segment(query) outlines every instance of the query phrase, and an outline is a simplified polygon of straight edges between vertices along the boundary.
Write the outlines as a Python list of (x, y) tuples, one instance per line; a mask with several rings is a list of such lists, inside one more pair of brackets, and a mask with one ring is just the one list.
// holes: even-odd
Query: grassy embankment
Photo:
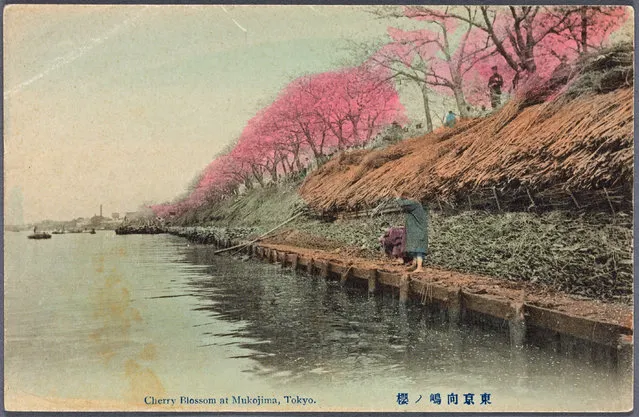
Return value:
[[(616, 213), (615, 217), (605, 213), (590, 213), (580, 214), (558, 211), (542, 213), (510, 212), (497, 214), (478, 211), (445, 214), (431, 209), (429, 252), (427, 262), (430, 266), (502, 278), (515, 281), (530, 282), (543, 286), (593, 298), (630, 302), (632, 291), (632, 221), (630, 216), (623, 213)], [(304, 204), (297, 192), (297, 185), (289, 184), (279, 188), (255, 189), (237, 198), (193, 211), (178, 221), (180, 225), (235, 229), (235, 236), (259, 235), (287, 220)], [(399, 214), (387, 214), (373, 217), (327, 222), (302, 216), (283, 228), (297, 231), (295, 235), (289, 233), (287, 243), (332, 250), (342, 246), (357, 247), (362, 256), (379, 257), (378, 239), (385, 224), (401, 225), (403, 220)]]

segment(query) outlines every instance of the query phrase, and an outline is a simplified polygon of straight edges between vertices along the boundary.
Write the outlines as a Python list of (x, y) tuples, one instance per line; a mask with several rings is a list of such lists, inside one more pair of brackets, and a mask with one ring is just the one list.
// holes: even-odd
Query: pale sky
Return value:
[(365, 12), (364, 8), (333, 6), (81, 6), (15, 5), (5, 8), (4, 21), (4, 119), (6, 224), (19, 220), (21, 210), (24, 222), (46, 219), (62, 220), (95, 215), (103, 203), (105, 213), (132, 211), (144, 202), (164, 202), (183, 192), (189, 181), (211, 161), (215, 153), (239, 135), (246, 122), (262, 107), (270, 102), (289, 81), (304, 74), (336, 69), (347, 58), (342, 39), (369, 41), (385, 37), (387, 24)]

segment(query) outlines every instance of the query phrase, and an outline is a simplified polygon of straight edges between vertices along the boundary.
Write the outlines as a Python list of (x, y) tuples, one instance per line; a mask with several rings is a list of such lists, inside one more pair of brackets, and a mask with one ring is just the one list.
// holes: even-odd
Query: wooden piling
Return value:
[(511, 346), (516, 347), (521, 347), (524, 345), (527, 331), (526, 326), (525, 311), (526, 295), (525, 290), (522, 289), (519, 301), (510, 304), (511, 312), (509, 315), (509, 330)]
[(634, 356), (633, 343), (633, 337), (629, 335), (620, 335), (618, 339), (617, 350), (617, 369), (622, 372), (629, 369), (632, 369)]
[(500, 203), (497, 192), (496, 187), (493, 186), (492, 189), (494, 197), (495, 198), (498, 209), (498, 211), (502, 211)]
[(324, 261), (321, 265), (320, 272), (320, 276), (325, 279), (327, 279), (329, 275), (329, 267), (330, 263), (328, 261)]
[(513, 301), (480, 292), (475, 292), (458, 287), (450, 288), (444, 283), (424, 282), (417, 280), (411, 280), (409, 275), (342, 264), (322, 258), (317, 260), (295, 252), (289, 253), (255, 243), (251, 248), (252, 252), (272, 262), (281, 258), (283, 264), (290, 264), (294, 270), (301, 266), (311, 275), (315, 270), (326, 279), (331, 273), (337, 274), (343, 286), (348, 280), (368, 282), (368, 294), (375, 294), (383, 287), (398, 288), (400, 302), (406, 303), (412, 291), (417, 294), (422, 294), (422, 303), (446, 306), (440, 310), (453, 326), (466, 321), (466, 315), (496, 319), (501, 323), (507, 323), (509, 335), (513, 346), (519, 346), (537, 339), (537, 334), (542, 339), (551, 338), (558, 350), (571, 354), (579, 351), (579, 341), (586, 340), (597, 345), (606, 346), (614, 355), (613, 363), (626, 368), (632, 364), (632, 328), (627, 326), (605, 323), (526, 303), (524, 293), (520, 299)]
[(581, 207), (579, 203), (574, 195), (568, 187), (565, 188), (567, 192), (571, 198), (577, 208), (577, 209), (581, 209)]
[(526, 192), (531, 203), (531, 206), (529, 207), (533, 208), (536, 207), (536, 204), (528, 188), (526, 186)]
[(509, 332), (511, 344), (512, 347), (521, 347), (524, 345), (527, 331), (526, 331), (525, 308), (525, 303), (512, 303), (512, 315), (509, 319), (508, 323), (509, 327)]
[(341, 274), (340, 281), (340, 285), (344, 286), (348, 280), (351, 274), (352, 268), (352, 266), (350, 266)]
[(375, 294), (377, 290), (377, 276), (378, 274), (376, 269), (374, 269), (369, 272), (368, 281), (368, 294), (371, 295)]
[(459, 286), (448, 292), (447, 304), (448, 318), (449, 323), (458, 324), (462, 322), (463, 316), (463, 303), (462, 290)]
[(399, 286), (399, 300), (402, 304), (406, 303), (408, 299), (410, 280), (410, 278), (408, 274), (403, 274), (400, 279)]
[(612, 214), (614, 219), (615, 213), (615, 211), (613, 205), (606, 187), (603, 188), (607, 200)]

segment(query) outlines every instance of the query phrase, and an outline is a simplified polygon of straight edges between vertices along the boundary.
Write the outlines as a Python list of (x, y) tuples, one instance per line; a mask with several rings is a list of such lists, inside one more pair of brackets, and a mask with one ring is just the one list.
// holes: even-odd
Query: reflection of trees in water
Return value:
[[(380, 374), (400, 380), (420, 381), (445, 375), (446, 384), (466, 385), (470, 376), (480, 379), (487, 388), (506, 377), (516, 381), (521, 368), (521, 357), (511, 355), (507, 334), (470, 326), (451, 327), (441, 321), (440, 314), (418, 306), (400, 306), (395, 297), (368, 297), (366, 293), (341, 287), (336, 283), (283, 271), (279, 267), (252, 261), (243, 262), (227, 257), (212, 255), (210, 248), (192, 247), (185, 251), (186, 262), (198, 265), (210, 265), (205, 274), (190, 281), (199, 300), (198, 310), (210, 311), (211, 316), (243, 325), (240, 329), (226, 334), (212, 334), (226, 344), (230, 338), (237, 339), (238, 346), (249, 350), (248, 357), (258, 362), (261, 368), (254, 372), (279, 375), (292, 379), (304, 376), (315, 383), (345, 380), (361, 380)], [(546, 356), (545, 361), (555, 364), (547, 371), (556, 372), (557, 363)], [(529, 352), (523, 355), (547, 368)]]
[(185, 253), (188, 263), (211, 265), (206, 278), (190, 281), (200, 295), (200, 305), (198, 309), (211, 311), (218, 318), (234, 322), (243, 321), (242, 329), (227, 335), (217, 335), (249, 339), (239, 345), (256, 353), (248, 355), (272, 372), (289, 371), (294, 374), (311, 372), (319, 377), (324, 373), (351, 375), (367, 371), (360, 366), (375, 363), (381, 366), (404, 363), (408, 345), (413, 345), (415, 335), (405, 317), (398, 314), (396, 305), (376, 297), (369, 298), (357, 290), (342, 289), (338, 284), (281, 270), (277, 267), (252, 261), (242, 262), (225, 257), (213, 257), (207, 249), (197, 247)]

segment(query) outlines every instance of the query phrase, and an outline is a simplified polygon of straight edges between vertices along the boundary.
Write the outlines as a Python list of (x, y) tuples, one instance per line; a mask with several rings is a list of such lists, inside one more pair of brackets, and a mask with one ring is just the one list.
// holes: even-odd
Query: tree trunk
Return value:
[(276, 183), (278, 181), (277, 166), (277, 162), (275, 162), (274, 161), (273, 166), (269, 171), (269, 172), (271, 176), (271, 181), (272, 183)]
[(585, 6), (581, 9), (580, 13), (581, 17), (581, 41), (582, 53), (587, 53), (588, 48), (587, 41), (587, 30), (588, 26), (587, 15), (587, 9)]
[(429, 102), (428, 91), (428, 87), (426, 82), (420, 83), (420, 88), (422, 92), (426, 122), (427, 132), (433, 132), (433, 126), (430, 108)]
[(469, 116), (469, 112), (467, 108), (467, 103), (465, 99), (464, 94), (460, 86), (454, 86), (452, 90), (453, 90), (454, 97), (458, 108), (459, 114), (461, 117), (465, 118)]
[(254, 166), (251, 167), (254, 176), (257, 181), (262, 188), (264, 188), (264, 185), (263, 172)]

